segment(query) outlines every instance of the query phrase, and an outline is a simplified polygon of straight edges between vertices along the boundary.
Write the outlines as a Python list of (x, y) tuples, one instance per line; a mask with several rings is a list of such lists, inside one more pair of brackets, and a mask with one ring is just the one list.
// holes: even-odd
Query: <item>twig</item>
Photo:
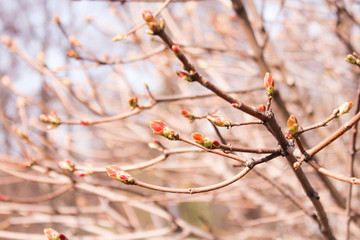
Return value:
[(222, 188), (227, 186), (237, 181), (247, 174), (251, 169), (252, 168), (246, 167), (244, 169), (232, 178), (229, 179), (220, 183), (204, 187), (194, 188), (173, 188), (165, 187), (154, 185), (139, 181), (140, 180), (134, 180), (134, 185), (158, 191), (173, 193), (191, 194), (207, 192)]

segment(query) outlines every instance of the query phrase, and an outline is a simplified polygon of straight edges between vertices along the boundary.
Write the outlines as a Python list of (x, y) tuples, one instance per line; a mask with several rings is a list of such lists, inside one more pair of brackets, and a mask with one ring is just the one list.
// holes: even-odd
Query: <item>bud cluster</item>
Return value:
[(41, 114), (40, 116), (40, 120), (45, 123), (51, 124), (52, 125), (48, 127), (48, 129), (52, 129), (58, 127), (61, 123), (60, 124), (60, 119), (56, 113), (57, 112), (51, 111), (53, 112), (49, 112), (51, 113), (47, 115), (45, 114)]
[(170, 140), (178, 140), (179, 138), (179, 134), (173, 130), (166, 126), (166, 124), (161, 121), (156, 120), (154, 121), (149, 122), (149, 124), (151, 128), (152, 129), (154, 134), (157, 134), (165, 137), (169, 139)]
[(145, 10), (142, 12), (142, 16), (149, 28), (148, 34), (149, 33), (150, 35), (154, 35), (164, 30), (165, 26), (165, 22), (163, 18), (159, 19), (159, 23), (149, 10)]
[(208, 138), (201, 135), (200, 133), (196, 132), (192, 134), (192, 138), (196, 141), (195, 142), (205, 147), (210, 149), (219, 148), (220, 146), (220, 144), (218, 140), (211, 140)]

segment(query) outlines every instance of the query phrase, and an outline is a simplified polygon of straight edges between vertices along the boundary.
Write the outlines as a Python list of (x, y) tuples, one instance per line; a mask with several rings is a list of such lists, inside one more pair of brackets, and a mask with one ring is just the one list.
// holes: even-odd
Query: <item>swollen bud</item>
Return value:
[(349, 54), (345, 59), (345, 61), (349, 62), (347, 63), (355, 64), (359, 65), (360, 64), (360, 60), (356, 58), (351, 54)]
[(196, 141), (195, 142), (205, 147), (206, 148), (212, 149), (215, 148), (219, 148), (220, 146), (220, 144), (218, 140), (211, 140), (208, 138), (201, 135), (200, 133), (196, 132), (192, 134), (192, 138)]
[(64, 160), (58, 163), (58, 164), (60, 168), (65, 170), (74, 171), (75, 167), (74, 161), (73, 163), (72, 161), (67, 159), (68, 160)]
[(128, 100), (128, 102), (129, 104), (132, 109), (134, 109), (138, 107), (138, 100), (136, 96), (131, 98)]
[(266, 110), (266, 108), (264, 104), (261, 104), (258, 108), (259, 111), (261, 112), (265, 112)]
[(299, 129), (299, 127), (296, 117), (293, 115), (291, 115), (287, 121), (287, 127), (291, 136), (293, 136), (297, 134)]
[(196, 117), (185, 109), (181, 109), (183, 110), (180, 110), (180, 112), (182, 115), (183, 116), (191, 120), (189, 121), (192, 122), (195, 118)]
[(191, 75), (185, 72), (181, 71), (177, 71), (176, 74), (181, 78), (189, 82), (193, 82), (194, 81), (191, 76)]
[(61, 233), (59, 233), (53, 229), (51, 228), (46, 228), (45, 230), (44, 228), (44, 233), (48, 239), (49, 240), (68, 240), (68, 238), (66, 238), (66, 236)]
[(207, 119), (212, 123), (217, 126), (222, 127), (231, 127), (231, 125), (230, 121), (227, 120), (221, 117), (217, 116), (213, 116), (209, 115), (208, 117), (207, 115)]
[(135, 180), (131, 175), (124, 171), (117, 165), (109, 165), (105, 167), (106, 170), (108, 175), (113, 178), (126, 184), (134, 184), (134, 180)]
[(169, 139), (170, 140), (178, 140), (179, 138), (179, 134), (173, 130), (166, 126), (166, 124), (161, 121), (156, 121), (158, 120), (149, 122), (149, 124), (151, 128), (152, 129), (154, 134), (157, 134), (165, 137)]
[(272, 97), (274, 90), (274, 82), (273, 78), (271, 74), (267, 72), (265, 75), (264, 80), (264, 85), (266, 92), (268, 96), (268, 97)]
[(353, 105), (353, 102), (346, 102), (339, 107), (339, 108), (334, 110), (334, 112), (336, 115), (336, 117), (338, 117), (347, 113), (350, 111)]

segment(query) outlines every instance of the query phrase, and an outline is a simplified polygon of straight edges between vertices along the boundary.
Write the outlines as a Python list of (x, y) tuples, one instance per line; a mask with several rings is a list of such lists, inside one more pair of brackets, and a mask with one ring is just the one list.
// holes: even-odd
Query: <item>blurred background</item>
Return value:
[[(305, 127), (324, 120), (339, 106), (346, 101), (356, 101), (360, 69), (343, 60), (347, 55), (360, 50), (360, 1), (283, 0), (254, 0), (232, 1), (242, 3), (245, 8), (245, 17), (237, 14), (230, 0), (191, 1), (174, 1), (164, 7), (164, 1), (104, 1), (78, 1), (15, 0), (0, 2), (0, 28), (2, 33), (0, 48), (0, 198), (0, 239), (46, 239), (42, 229), (51, 227), (73, 239), (322, 239), (318, 225), (270, 183), (275, 182), (313, 213), (312, 205), (285, 159), (280, 157), (255, 167), (271, 181), (250, 172), (246, 177), (227, 187), (211, 192), (194, 195), (171, 194), (125, 185), (108, 177), (103, 166), (117, 164), (124, 167), (142, 164), (155, 159), (162, 159), (156, 164), (143, 169), (130, 168), (129, 173), (137, 179), (161, 186), (184, 188), (212, 185), (230, 178), (240, 171), (233, 160), (202, 151), (198, 148), (178, 141), (171, 141), (153, 134), (147, 122), (160, 119), (189, 141), (193, 132), (199, 132), (212, 139), (219, 139), (219, 134), (233, 146), (262, 147), (273, 148), (278, 144), (262, 124), (218, 129), (218, 134), (211, 123), (204, 118), (191, 122), (179, 113), (184, 108), (198, 117), (212, 113), (237, 122), (255, 121), (253, 117), (236, 110), (229, 104), (196, 83), (190, 83), (179, 78), (175, 73), (183, 67), (173, 53), (166, 48), (159, 38), (147, 34), (141, 14), (145, 8), (154, 13), (160, 9), (166, 23), (166, 31), (190, 59), (200, 73), (224, 91), (233, 91), (232, 95), (241, 101), (256, 108), (268, 101), (263, 86), (263, 77), (268, 70), (273, 75), (277, 92), (272, 104), (273, 112), (286, 135), (286, 119), (292, 114), (296, 116), (301, 127)], [(303, 164), (302, 168), (322, 201), (334, 234), (341, 240), (346, 234), (348, 218), (346, 207), (349, 188), (348, 184), (319, 176), (310, 166)], [(315, 156), (318, 163), (331, 170), (349, 176), (351, 153), (351, 133), (349, 132)], [(332, 121), (325, 127), (306, 133), (302, 138), (307, 149), (317, 144), (349, 120), (354, 115), (354, 110), (348, 114)], [(353, 186), (352, 199), (354, 221), (350, 226), (349, 239), (360, 239), (358, 217), (360, 192), (358, 186)], [(57, 126), (41, 122), (38, 116), (55, 112), (63, 124)], [(62, 169), (58, 164), (67, 160), (73, 162), (77, 168), (75, 172)], [(136, 96), (141, 109), (130, 110), (129, 99)], [(257, 154), (239, 153), (244, 159), (259, 158)], [(355, 176), (359, 176), (358, 163), (355, 161)], [(158, 101), (154, 104), (148, 92)], [(85, 125), (98, 120), (99, 124)]]

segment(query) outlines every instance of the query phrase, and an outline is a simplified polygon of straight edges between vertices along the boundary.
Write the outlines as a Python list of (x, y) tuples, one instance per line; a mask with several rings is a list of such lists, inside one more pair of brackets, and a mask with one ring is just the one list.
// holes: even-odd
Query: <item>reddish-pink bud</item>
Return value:
[(80, 124), (85, 125), (90, 125), (89, 121), (80, 120)]
[(208, 117), (207, 115), (207, 119), (215, 125), (221, 127), (230, 127), (231, 125), (231, 123), (227, 120), (221, 117), (217, 116), (213, 116), (209, 115)]
[(291, 140), (289, 139), (293, 139), (292, 135), (290, 134), (286, 134), (285, 138)]
[(192, 134), (192, 138), (196, 141), (195, 142), (202, 145), (204, 142), (204, 138), (200, 133), (196, 132)]
[(187, 81), (191, 82), (194, 80), (190, 77), (192, 76), (187, 73), (182, 71), (177, 71), (176, 74), (181, 78)]
[(297, 135), (298, 129), (299, 131), (299, 127), (296, 117), (294, 115), (291, 115), (287, 121), (287, 127), (289, 131), (289, 132), (293, 137), (296, 133)]
[(293, 165), (293, 167), (296, 171), (300, 166), (300, 162), (296, 161), (298, 162), (295, 162)]
[(181, 53), (180, 48), (179, 49), (178, 45), (174, 44), (172, 46), (172, 51), (173, 49), (174, 53), (179, 54)]
[(2, 195), (0, 195), (0, 201), (7, 201), (8, 199), (6, 196)]
[(145, 10), (142, 12), (142, 16), (145, 21), (146, 22), (150, 22), (154, 20), (154, 18), (152, 14), (149, 10)]
[(268, 96), (272, 96), (274, 89), (274, 82), (273, 78), (271, 74), (267, 72), (265, 75), (264, 80), (264, 86)]
[(122, 168), (117, 165), (109, 165), (105, 167), (105, 168), (109, 176), (124, 183), (129, 184), (133, 184), (135, 179), (129, 174), (121, 169)]
[(239, 108), (241, 106), (237, 103), (232, 103), (231, 105), (235, 108)]
[(75, 172), (74, 170), (74, 175), (81, 177), (92, 175), (94, 173), (90, 170), (76, 170)]
[(181, 109), (180, 112), (184, 117), (188, 117), (190, 113), (185, 109)]
[(261, 104), (258, 108), (259, 111), (261, 112), (265, 112), (266, 108), (264, 104)]
[(163, 135), (164, 131), (164, 128), (167, 127), (166, 124), (161, 121), (151, 121), (149, 124), (151, 128), (152, 129), (154, 134)]
[(217, 148), (220, 147), (220, 144), (218, 140), (213, 140), (212, 143), (213, 148)]
[(45, 228), (47, 229), (44, 229), (44, 233), (48, 239), (49, 240), (68, 240), (66, 236), (61, 233), (59, 233), (53, 229), (49, 228)]
[(166, 124), (161, 121), (150, 121), (149, 124), (151, 128), (152, 129), (154, 134), (162, 135), (170, 140), (178, 140), (179, 138), (179, 134), (173, 130), (167, 127)]

